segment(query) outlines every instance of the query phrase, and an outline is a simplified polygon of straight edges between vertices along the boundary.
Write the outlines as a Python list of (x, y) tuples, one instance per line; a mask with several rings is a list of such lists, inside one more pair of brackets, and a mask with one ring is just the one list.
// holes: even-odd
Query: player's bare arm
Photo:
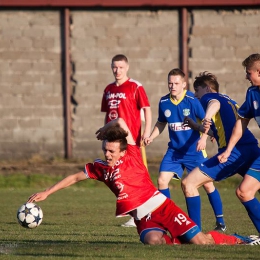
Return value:
[(200, 139), (198, 140), (197, 147), (197, 151), (201, 151), (205, 149), (206, 147), (206, 143), (208, 135), (206, 134), (202, 134)]
[[(205, 128), (200, 124), (196, 122), (192, 119), (186, 116), (184, 119), (183, 124), (184, 128), (186, 126), (191, 128), (191, 129), (207, 134), (209, 136), (214, 137), (213, 131), (210, 129), (206, 132)], [(202, 138), (206, 138), (205, 136)]]
[(144, 115), (145, 125), (144, 130), (142, 134), (142, 140), (143, 140), (148, 137), (150, 136), (151, 132), (152, 116), (151, 108), (149, 107), (143, 107), (142, 110), (143, 108)]
[(150, 136), (150, 137), (144, 139), (144, 143), (145, 145), (149, 145), (154, 139), (162, 133), (165, 128), (165, 127), (167, 123), (168, 122), (161, 122), (157, 121)]
[(211, 121), (211, 120), (216, 114), (220, 109), (220, 102), (217, 100), (212, 100), (208, 103), (207, 107), (205, 117), (202, 122), (205, 129), (205, 134), (210, 129)]
[(58, 182), (52, 186), (46, 189), (45, 191), (37, 193), (34, 194), (29, 197), (27, 202), (36, 202), (45, 200), (48, 196), (57, 191), (63, 189), (76, 183), (82, 181), (86, 179), (86, 176), (84, 172), (82, 170), (81, 172), (71, 175), (68, 176), (62, 180)]
[(248, 125), (249, 121), (248, 119), (240, 118), (238, 118), (235, 124), (233, 129), (232, 134), (227, 147), (225, 151), (218, 156), (218, 159), (220, 163), (225, 163), (230, 155), (231, 152), (239, 140), (242, 136)]

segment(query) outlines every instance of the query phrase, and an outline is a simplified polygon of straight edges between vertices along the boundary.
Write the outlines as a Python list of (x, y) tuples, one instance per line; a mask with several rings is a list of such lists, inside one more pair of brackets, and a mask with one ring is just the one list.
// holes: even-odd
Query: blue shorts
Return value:
[(204, 174), (216, 181), (219, 181), (227, 178), (237, 173), (243, 176), (246, 174), (250, 175), (255, 178), (258, 179), (255, 175), (258, 174), (254, 171), (251, 175), (249, 169), (253, 169), (258, 171), (260, 176), (260, 149), (256, 143), (251, 145), (239, 145), (235, 146), (230, 155), (226, 163), (219, 163), (217, 156), (223, 152), (227, 148), (220, 149), (218, 153), (214, 156), (203, 163), (199, 167), (200, 171)]
[(258, 157), (251, 165), (247, 172), (246, 173), (246, 174), (251, 176), (252, 177), (253, 177), (259, 181), (260, 181), (260, 157)]
[(170, 148), (169, 147), (166, 153), (163, 158), (162, 163), (161, 161), (159, 172), (172, 172), (173, 174), (173, 179), (174, 179), (178, 180), (182, 178), (185, 167), (188, 173), (198, 166), (206, 160), (206, 158), (204, 157), (202, 152), (198, 152), (194, 155), (185, 155), (181, 154)]

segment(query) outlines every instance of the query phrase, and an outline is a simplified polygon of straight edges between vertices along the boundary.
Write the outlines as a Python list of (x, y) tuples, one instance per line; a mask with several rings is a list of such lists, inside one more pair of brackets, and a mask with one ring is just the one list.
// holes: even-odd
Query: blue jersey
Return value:
[(170, 93), (160, 99), (159, 106), (158, 117), (158, 121), (162, 123), (168, 123), (168, 129), (170, 141), (168, 144), (169, 148), (173, 149), (184, 155), (194, 155), (198, 156), (196, 149), (197, 142), (200, 137), (200, 133), (189, 128), (183, 126), (183, 121), (185, 116), (188, 116), (194, 120), (194, 121), (201, 120), (205, 117), (205, 113), (199, 101), (195, 98), (193, 93), (189, 91), (185, 91), (182, 98), (178, 101), (171, 100)]
[(260, 91), (259, 87), (255, 86), (251, 86), (247, 91), (246, 98), (245, 102), (242, 105), (238, 111), (239, 116), (243, 118), (249, 119), (254, 118), (256, 121), (259, 127), (260, 127), (260, 106), (259, 108), (260, 102)]
[[(219, 149), (226, 147), (232, 134), (233, 128), (238, 117), (238, 113), (237, 111), (239, 107), (235, 101), (230, 98), (226, 95), (218, 93), (206, 93), (200, 100), (201, 104), (206, 111), (208, 105), (210, 101), (214, 100), (218, 100), (220, 103), (220, 109), (212, 119), (213, 123), (212, 122), (211, 129), (213, 130), (214, 136), (218, 144)], [(257, 143), (256, 139), (250, 131), (247, 128), (243, 135), (237, 143), (237, 145), (244, 144), (252, 144)]]

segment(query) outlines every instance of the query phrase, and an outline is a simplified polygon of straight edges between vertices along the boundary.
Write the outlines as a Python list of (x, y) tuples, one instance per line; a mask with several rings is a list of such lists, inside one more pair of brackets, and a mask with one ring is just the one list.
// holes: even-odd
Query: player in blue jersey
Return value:
[[(256, 53), (251, 55), (244, 60), (242, 64), (246, 71), (246, 78), (250, 81), (251, 85), (248, 89), (246, 95), (246, 99), (238, 111), (238, 118), (235, 125), (230, 139), (227, 147), (224, 153), (220, 154), (218, 158), (221, 163), (226, 163), (229, 159), (232, 154), (232, 151), (244, 136), (249, 122), (253, 117), (260, 128), (260, 58), (260, 54)], [(239, 186), (236, 191), (237, 196), (246, 209), (250, 218), (255, 226), (258, 232), (260, 233), (260, 204), (255, 196), (256, 192), (260, 189), (260, 157), (258, 157), (250, 166), (244, 177), (243, 182)], [(250, 146), (245, 148), (247, 153), (254, 157), (250, 147)]]
[[(158, 120), (149, 138), (144, 139), (144, 143), (148, 145), (160, 134), (162, 133), (168, 123), (168, 129), (170, 141), (168, 144), (168, 148), (161, 163), (158, 178), (158, 187), (161, 192), (169, 198), (170, 198), (169, 182), (173, 179), (181, 180), (185, 167), (188, 173), (206, 159), (206, 154), (202, 151), (206, 146), (207, 135), (204, 134), (200, 140), (200, 133), (182, 125), (185, 116), (189, 116), (194, 120), (201, 120), (205, 117), (205, 113), (199, 101), (195, 98), (193, 93), (186, 90), (185, 74), (179, 69), (172, 69), (168, 75), (168, 88), (170, 93), (160, 99), (158, 113)], [(203, 185), (207, 193), (207, 194), (215, 214), (217, 223), (216, 230), (226, 231), (224, 223), (222, 205), (221, 199), (218, 190), (214, 187), (213, 183)], [(196, 212), (189, 211), (188, 213), (192, 220), (201, 228), (201, 220), (196, 214)]]
[[(249, 130), (245, 127), (243, 135), (237, 143), (226, 162), (220, 163), (218, 159), (218, 155), (225, 151), (231, 136), (233, 128), (236, 122), (238, 116), (237, 112), (238, 106), (236, 102), (225, 95), (219, 93), (219, 86), (216, 76), (210, 73), (204, 72), (195, 78), (194, 87), (196, 97), (199, 99), (206, 112), (205, 118), (203, 121), (205, 125), (210, 126), (218, 145), (218, 153), (214, 156), (201, 164), (197, 167), (187, 176), (182, 181), (182, 186), (187, 202), (187, 207), (196, 212), (200, 215), (200, 198), (198, 188), (207, 183), (211, 183), (214, 181), (220, 181), (237, 173), (241, 174), (243, 177), (242, 185), (247, 184), (247, 178), (245, 174), (254, 160), (259, 157), (260, 154), (257, 140)], [(259, 183), (257, 188), (259, 190)]]

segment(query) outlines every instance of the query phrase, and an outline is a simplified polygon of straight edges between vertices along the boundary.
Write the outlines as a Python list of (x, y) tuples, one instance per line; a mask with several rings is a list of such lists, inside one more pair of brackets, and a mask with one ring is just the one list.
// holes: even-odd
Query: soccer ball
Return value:
[(43, 214), (42, 210), (40, 207), (33, 203), (25, 203), (18, 209), (17, 214), (18, 223), (23, 227), (31, 229), (38, 227), (41, 223), (42, 222)]

